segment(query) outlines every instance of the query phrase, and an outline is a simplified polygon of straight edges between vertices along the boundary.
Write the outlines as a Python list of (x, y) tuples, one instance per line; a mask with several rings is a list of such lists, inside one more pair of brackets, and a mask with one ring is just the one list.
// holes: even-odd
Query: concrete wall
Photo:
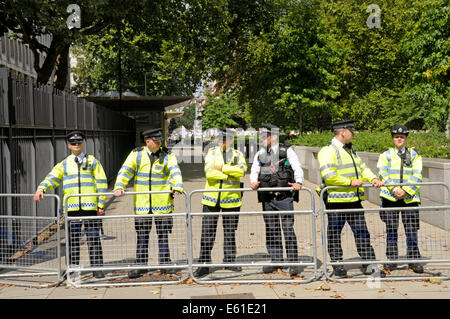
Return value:
[[(319, 147), (314, 147), (296, 146), (294, 148), (298, 156), (304, 172), (305, 179), (316, 184), (320, 184), (321, 180), (317, 155), (320, 149)], [(450, 160), (441, 159), (423, 158), (423, 182), (441, 182), (447, 184), (450, 188)], [(443, 185), (429, 186), (424, 185), (421, 189), (422, 206), (449, 205), (450, 201), (448, 190)], [(446, 230), (450, 230), (450, 210), (442, 211), (425, 211), (420, 213), (421, 219), (429, 223), (442, 228)], [(376, 175), (377, 171), (376, 166), (378, 159), (380, 153), (366, 152), (358, 152), (358, 154)], [(366, 199), (378, 205), (381, 203), (379, 196), (379, 191), (374, 188), (369, 188), (366, 192)]]

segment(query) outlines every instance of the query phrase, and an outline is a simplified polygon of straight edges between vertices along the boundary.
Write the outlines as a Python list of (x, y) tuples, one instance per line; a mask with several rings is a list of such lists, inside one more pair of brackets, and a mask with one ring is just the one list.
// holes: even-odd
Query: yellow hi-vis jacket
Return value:
[[(360, 179), (360, 180), (370, 182), (377, 177), (372, 172), (356, 153), (352, 151), (350, 155), (343, 147), (336, 144), (333, 141), (321, 149), (318, 154), (319, 167), (323, 183), (326, 186), (350, 186), (352, 180)], [(350, 188), (344, 188), (328, 189), (328, 202), (340, 203), (355, 202), (364, 200), (364, 188), (360, 187), (352, 187)], [(320, 186), (316, 191), (320, 192), (321, 188)]]
[[(145, 146), (134, 149), (129, 155), (120, 169), (115, 182), (114, 191), (121, 189), (124, 190), (132, 178), (134, 178), (134, 191), (138, 192), (149, 191), (177, 191), (182, 192), (184, 191), (181, 172), (177, 162), (176, 156), (167, 149), (162, 147), (154, 154), (152, 163), (150, 164), (150, 158)], [(171, 213), (174, 209), (172, 193), (162, 193), (160, 194), (142, 194), (134, 195), (134, 210), (135, 214), (142, 215), (152, 213), (157, 214), (164, 214)], [(150, 211), (150, 203), (151, 205), (151, 213)]]
[[(240, 188), (240, 180), (244, 175), (247, 169), (247, 166), (243, 154), (239, 151), (231, 148), (226, 151), (232, 151), (232, 156), (228, 163), (225, 163), (223, 156), (222, 148), (220, 146), (216, 146), (209, 149), (205, 158), (205, 168), (206, 180), (205, 189), (225, 189)], [(207, 192), (203, 193), (202, 202), (203, 205), (212, 206), (216, 206), (218, 200), (220, 195), (220, 207), (225, 208), (229, 208), (240, 207), (242, 204), (242, 192), (236, 191), (229, 192)], [(214, 168), (217, 165), (222, 165), (222, 170), (220, 171)]]
[[(405, 152), (409, 152), (408, 158), (403, 165), (403, 178), (400, 182), (402, 161), (395, 148), (390, 148), (385, 150), (380, 154), (377, 165), (379, 178), (387, 185), (397, 183), (422, 183), (422, 158), (418, 151), (414, 148), (407, 148)], [(415, 186), (403, 186), (401, 187), (407, 194), (404, 199), (405, 203), (420, 202), (420, 185)], [(391, 201), (398, 201), (393, 192), (395, 186), (387, 186), (380, 189), (380, 196)]]
[[(76, 162), (75, 157), (72, 153), (62, 161), (58, 163), (38, 186), (37, 190), (42, 190), (44, 193), (48, 190), (55, 190), (62, 182), (63, 186), (63, 204), (68, 195), (77, 194), (90, 194), (99, 192), (102, 193), (106, 192), (108, 187), (106, 175), (99, 161), (97, 161), (93, 155), (86, 155), (86, 168)], [(88, 196), (86, 197), (69, 197), (67, 204), (67, 211), (76, 211), (81, 210), (90, 211), (104, 208), (106, 196)]]

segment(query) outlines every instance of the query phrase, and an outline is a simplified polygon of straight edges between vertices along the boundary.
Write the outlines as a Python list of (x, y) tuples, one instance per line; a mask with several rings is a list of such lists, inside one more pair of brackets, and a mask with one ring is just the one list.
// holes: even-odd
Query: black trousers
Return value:
[[(141, 265), (146, 265), (148, 262), (148, 254), (149, 236), (152, 226), (152, 222), (153, 216), (135, 218), (135, 228), (137, 235), (136, 262)], [(171, 232), (173, 227), (173, 216), (163, 216), (159, 215), (155, 220), (156, 230), (158, 238), (158, 248), (159, 252), (158, 257), (160, 264), (167, 264), (171, 263), (168, 236)]]
[[(298, 251), (297, 238), (294, 229), (294, 214), (284, 214), (280, 215), (264, 214), (263, 217), (265, 222), (266, 238), (266, 246), (272, 262), (279, 262), (283, 261), (283, 247), (281, 231), (282, 230), (284, 235), (285, 241), (286, 254), (288, 262), (294, 262), (298, 261)], [(288, 197), (282, 200), (278, 200), (274, 198), (271, 200), (263, 203), (263, 211), (286, 211), (294, 209), (293, 202), (293, 197)]]
[[(84, 221), (71, 220), (69, 227), (69, 265), (79, 265), (80, 259), (80, 240), (82, 233), (82, 226), (84, 226), (84, 230), (87, 237), (88, 250), (91, 266), (99, 266), (103, 265), (103, 256), (100, 238), (100, 230), (103, 222), (99, 219), (92, 219), (90, 220), (82, 220)], [(97, 211), (93, 210), (94, 211), (80, 211), (68, 212), (68, 217), (97, 216)]]
[[(218, 215), (212, 215), (210, 216), (206, 215), (202, 217), (202, 227), (199, 262), (211, 262), (211, 253), (214, 243), (217, 229)], [(234, 262), (236, 258), (236, 249), (235, 232), (238, 226), (239, 215), (223, 215), (222, 218), (224, 234), (224, 258), (223, 262)], [(203, 212), (236, 212), (240, 211), (240, 207), (230, 208), (221, 208), (218, 201), (217, 205), (213, 207), (211, 206), (203, 205)]]
[(386, 249), (386, 254), (387, 258), (393, 260), (398, 259), (398, 236), (399, 218), (400, 212), (406, 236), (407, 252), (407, 259), (420, 259), (420, 254), (418, 246), (419, 215), (419, 210), (407, 210), (408, 207), (418, 207), (418, 203), (405, 204), (404, 200), (399, 200), (395, 202), (382, 198), (382, 207), (398, 207), (400, 211), (380, 211), (380, 218), (386, 225), (387, 238)]
[[(342, 261), (343, 257), (343, 254), (341, 242), (341, 232), (346, 222), (350, 225), (355, 239), (358, 255), (364, 260), (375, 260), (375, 253), (370, 241), (370, 236), (365, 219), (364, 212), (356, 212), (354, 213), (328, 213), (327, 242), (328, 251), (331, 261)], [(361, 202), (353, 202), (351, 203), (326, 203), (326, 209), (351, 209), (362, 208)]]

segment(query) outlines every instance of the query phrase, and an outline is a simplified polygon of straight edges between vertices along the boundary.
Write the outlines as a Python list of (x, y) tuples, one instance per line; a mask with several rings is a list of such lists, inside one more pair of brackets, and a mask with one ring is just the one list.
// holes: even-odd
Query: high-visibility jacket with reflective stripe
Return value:
[[(223, 155), (222, 149), (219, 145), (215, 147), (210, 148), (205, 158), (205, 168), (206, 180), (205, 189), (225, 189), (240, 188), (240, 180), (245, 174), (247, 167), (243, 154), (239, 151), (231, 148), (232, 156), (226, 164)], [(231, 191), (229, 192), (207, 192), (203, 193), (202, 202), (203, 205), (212, 206), (216, 206), (218, 200), (220, 195), (220, 207), (225, 208), (229, 208), (240, 207), (242, 204), (242, 192)], [(216, 165), (222, 165), (222, 171), (215, 169)]]
[[(325, 186), (351, 186), (351, 180), (361, 179), (359, 180), (371, 182), (376, 176), (354, 151), (351, 156), (343, 147), (332, 142), (320, 150), (318, 154), (318, 158), (321, 176)], [(350, 187), (352, 188), (344, 188), (328, 189), (328, 202), (342, 203), (349, 202), (354, 202), (365, 199), (364, 194), (364, 188)]]
[[(86, 160), (87, 164), (85, 169), (80, 165), (75, 162), (75, 156), (72, 154), (56, 165), (46, 177), (39, 185), (37, 189), (42, 190), (44, 193), (48, 190), (55, 190), (62, 182), (63, 188), (63, 204), (68, 195), (77, 194), (90, 194), (100, 192), (106, 192), (108, 187), (106, 175), (100, 163), (91, 155), (87, 155)], [(68, 199), (67, 208), (68, 211), (89, 210), (96, 210), (104, 207), (106, 196), (88, 196), (86, 197), (71, 197)]]
[[(151, 166), (150, 165), (150, 157), (144, 146), (132, 151), (127, 158), (120, 169), (115, 182), (114, 191), (126, 188), (130, 180), (134, 177), (134, 191), (138, 192), (149, 191), (174, 191), (184, 192), (181, 172), (174, 154), (162, 148), (156, 153)], [(174, 209), (172, 193), (163, 193), (161, 194), (142, 194), (134, 195), (134, 208), (135, 214), (142, 215), (150, 213), (150, 199), (151, 201), (151, 211), (155, 214), (164, 214), (171, 213)], [(159, 156), (160, 152), (163, 152), (163, 160)]]
[[(380, 154), (377, 165), (378, 174), (380, 179), (387, 185), (401, 182), (400, 179), (401, 159), (395, 148), (390, 148)], [(415, 148), (410, 148), (406, 151), (410, 153), (410, 166), (403, 165), (403, 183), (422, 183), (422, 157)], [(404, 199), (405, 203), (420, 202), (420, 185), (415, 186), (403, 186), (401, 187), (407, 194)], [(387, 186), (385, 187), (381, 187), (380, 192), (380, 196), (391, 201), (398, 201), (393, 192), (394, 186)]]

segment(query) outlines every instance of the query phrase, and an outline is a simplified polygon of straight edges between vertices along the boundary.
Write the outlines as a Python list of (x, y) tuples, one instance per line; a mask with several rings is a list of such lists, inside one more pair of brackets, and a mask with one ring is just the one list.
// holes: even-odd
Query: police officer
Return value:
[[(364, 188), (360, 187), (365, 180), (378, 188), (384, 184), (378, 179), (355, 152), (352, 143), (355, 128), (353, 120), (345, 120), (333, 123), (332, 128), (334, 132), (334, 137), (331, 142), (321, 149), (318, 155), (319, 166), (323, 184), (318, 189), (318, 194), (324, 186), (353, 186), (349, 188), (341, 188), (329, 189), (325, 195), (325, 207), (330, 210), (363, 208), (361, 203), (364, 199)], [(370, 241), (370, 236), (364, 214), (360, 212), (353, 212), (349, 213), (329, 213), (327, 231), (328, 251), (332, 262), (342, 261), (341, 233), (346, 221), (351, 226), (355, 239), (358, 253), (363, 260), (375, 260), (375, 253)], [(345, 277), (348, 273), (342, 265), (333, 265), (334, 276)], [(368, 264), (362, 264), (361, 269), (364, 274), (372, 274), (375, 270), (375, 266), (370, 268)], [(385, 276), (385, 272), (380, 272), (380, 276)]]
[[(205, 189), (223, 189), (242, 188), (240, 180), (245, 174), (247, 167), (244, 156), (241, 152), (231, 147), (233, 140), (233, 134), (231, 130), (221, 129), (221, 134), (219, 134), (219, 145), (209, 148), (205, 158), (205, 168), (206, 180)], [(242, 192), (232, 191), (228, 192), (205, 192), (202, 198), (203, 212), (234, 212), (239, 211), (242, 204)], [(217, 229), (218, 215), (206, 215), (202, 217), (202, 230), (199, 262), (204, 263), (211, 262), (211, 251), (213, 247)], [(236, 258), (236, 253), (235, 232), (238, 225), (239, 215), (223, 215), (222, 217), (224, 232), (224, 258), (223, 263), (233, 263)], [(208, 267), (199, 267), (195, 273), (195, 277), (202, 277), (210, 273), (211, 269)], [(224, 269), (235, 271), (242, 271), (241, 267), (228, 266)]]
[[(414, 148), (407, 148), (406, 143), (409, 133), (407, 127), (402, 125), (395, 125), (391, 130), (391, 134), (394, 145), (393, 148), (385, 149), (381, 154), (377, 163), (378, 175), (385, 185), (396, 183), (422, 183), (422, 158), (418, 151)], [(401, 212), (402, 220), (406, 232), (407, 255), (407, 259), (420, 259), (421, 257), (418, 246), (419, 210), (408, 210), (409, 207), (418, 207), (420, 203), (420, 185), (414, 186), (386, 186), (381, 188), (380, 196), (382, 201), (382, 207), (395, 207), (402, 208)], [(387, 240), (386, 255), (389, 260), (394, 260), (398, 259), (398, 250), (397, 243), (398, 239), (399, 211), (380, 211), (381, 220), (386, 224)], [(423, 273), (423, 265), (416, 263), (409, 263), (409, 268), (417, 273)], [(384, 269), (390, 271), (397, 268), (397, 264), (393, 263), (384, 264)]]
[[(173, 223), (172, 216), (168, 215), (174, 210), (173, 195), (184, 192), (181, 172), (175, 155), (162, 145), (162, 129), (158, 128), (141, 132), (147, 146), (135, 148), (129, 155), (119, 171), (114, 188), (114, 196), (121, 196), (131, 179), (134, 178), (134, 191), (138, 192), (149, 191), (172, 191), (172, 193), (150, 194), (142, 194), (134, 195), (134, 212), (138, 215), (164, 214), (164, 217), (155, 217), (155, 224), (158, 237), (159, 265), (167, 265), (171, 264), (168, 235), (172, 231)], [(148, 242), (152, 224), (152, 216), (147, 217), (135, 218), (135, 228), (137, 235), (136, 262), (140, 265), (148, 265)], [(135, 269), (128, 273), (128, 278), (137, 278), (146, 273), (147, 269)], [(176, 269), (164, 268), (161, 273), (175, 273)]]
[[(287, 187), (291, 186), (295, 191), (277, 192), (264, 192), (258, 193), (258, 200), (262, 203), (263, 211), (285, 211), (294, 209), (293, 203), (294, 199), (298, 202), (298, 191), (301, 189), (303, 181), (303, 172), (296, 154), (289, 144), (279, 144), (279, 129), (276, 125), (262, 124), (261, 137), (263, 146), (255, 155), (251, 170), (250, 180), (252, 189), (271, 187)], [(265, 214), (263, 217), (265, 222), (266, 236), (266, 246), (271, 259), (271, 263), (279, 263), (283, 262), (283, 246), (281, 232), (282, 227), (285, 240), (286, 252), (288, 262), (298, 262), (298, 253), (297, 240), (294, 228), (294, 214), (288, 214), (276, 215), (274, 214)], [(281, 266), (263, 266), (263, 273), (270, 273), (276, 271)], [(288, 273), (293, 276), (299, 273), (299, 266), (291, 266)]]
[[(42, 182), (40, 183), (34, 196), (35, 201), (39, 201), (44, 197), (44, 193), (48, 190), (53, 190), (63, 183), (63, 188), (64, 200), (68, 195), (77, 194), (85, 194), (101, 192), (106, 192), (108, 187), (106, 175), (100, 162), (93, 156), (83, 152), (85, 137), (83, 133), (79, 131), (74, 131), (69, 133), (66, 137), (71, 154), (55, 166)], [(102, 266), (103, 262), (103, 255), (99, 232), (101, 225), (101, 220), (96, 220), (90, 219), (83, 222), (74, 220), (70, 222), (69, 237), (69, 247), (70, 247), (68, 259), (70, 265), (79, 265), (80, 255), (80, 245), (81, 229), (83, 224), (87, 238), (91, 266)], [(68, 217), (81, 216), (100, 216), (104, 215), (105, 196), (93, 197), (95, 196), (89, 196), (85, 197), (70, 197), (67, 204)], [(104, 278), (104, 273), (101, 271), (94, 271), (93, 274), (95, 278)]]

